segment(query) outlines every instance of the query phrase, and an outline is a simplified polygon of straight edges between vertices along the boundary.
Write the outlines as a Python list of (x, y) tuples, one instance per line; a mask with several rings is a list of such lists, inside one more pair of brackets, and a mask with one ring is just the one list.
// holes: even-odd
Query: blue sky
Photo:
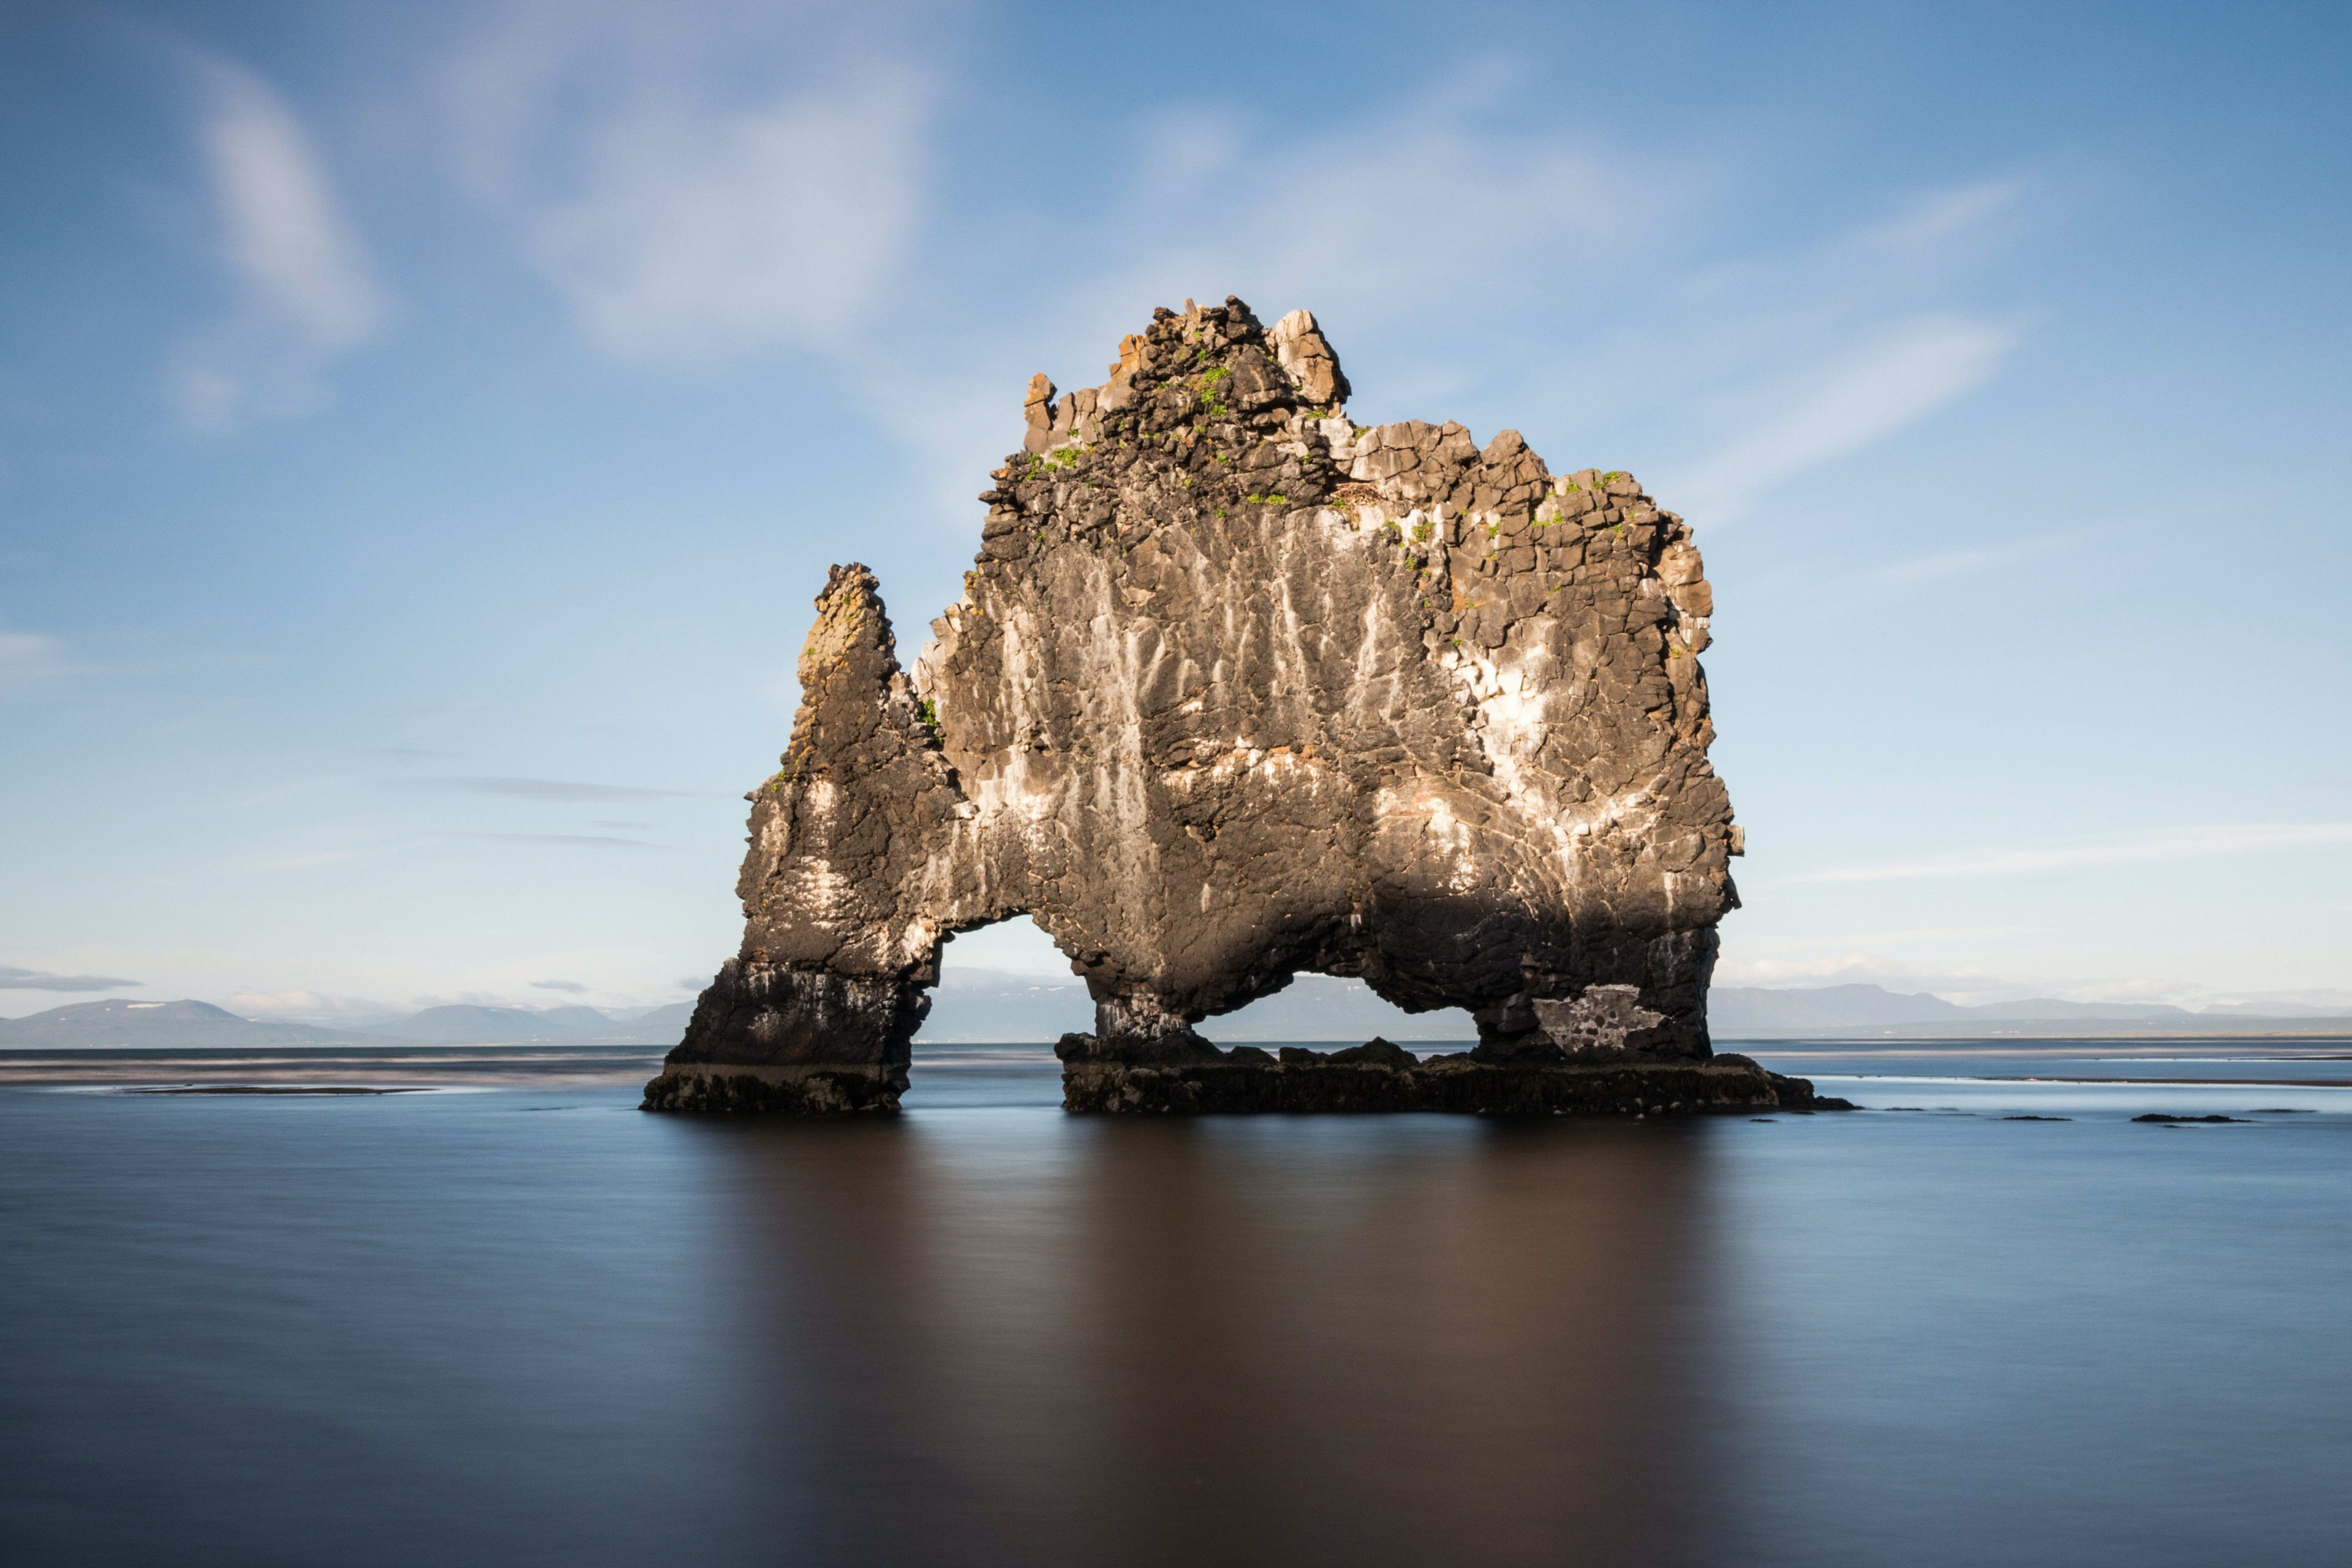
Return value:
[[(2344, 735), (2352, 226), (2347, 12), (2327, 6), (1238, 5), (1234, 7), (568, 4), (14, 5), (0, 13), (0, 1013), (83, 998), (44, 984), (97, 975), (260, 1012), (324, 1016), (455, 999), (649, 1005), (685, 997), (735, 943), (743, 792), (773, 768), (795, 699), (792, 665), (829, 562), (874, 565), (910, 655), (971, 557), (986, 469), (1016, 444), (1027, 375), (1087, 385), (1154, 305), (1239, 293), (1262, 314), (1315, 310), (1356, 384), (1355, 416), (1518, 427), (1557, 468), (1624, 467), (1694, 523), (1716, 586), (1716, 752), (1748, 839), (1720, 980), (1754, 984), (1869, 980), (1960, 997), (2352, 1000), (2352, 749)], [(1014, 931), (962, 948), (1034, 968), (1037, 945)]]

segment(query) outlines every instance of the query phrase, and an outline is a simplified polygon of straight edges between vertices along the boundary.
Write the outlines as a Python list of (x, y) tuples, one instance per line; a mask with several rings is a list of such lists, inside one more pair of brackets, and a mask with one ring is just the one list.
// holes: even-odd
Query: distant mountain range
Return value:
[[(694, 1004), (683, 1001), (623, 1017), (579, 1005), (543, 1009), (450, 1004), (347, 1029), (247, 1018), (204, 1002), (107, 1000), (69, 1005), (0, 1024), (0, 1047), (215, 1048), (436, 1044), (673, 1045), (682, 1037)], [(2234, 1005), (2200, 1013), (2157, 1004), (2090, 1004), (2042, 999), (1967, 1006), (1927, 994), (1897, 994), (1869, 984), (1797, 989), (1717, 987), (1710, 997), (1710, 1029), (1718, 1041), (1804, 1038), (2093, 1037), (2119, 1036), (2248, 1037), (2352, 1034), (2352, 1018), (2305, 1008), (2263, 1016)], [(1467, 1041), (1476, 1033), (1467, 1014), (1454, 1008), (1411, 1016), (1376, 997), (1357, 980), (1302, 974), (1281, 993), (1202, 1026), (1202, 1033), (1219, 1042), (1410, 1040)], [(1000, 973), (963, 971), (945, 977), (918, 1042), (1050, 1041), (1092, 1026), (1094, 1010), (1083, 984)]]
[(297, 1047), (347, 1043), (358, 1037), (341, 1031), (310, 1026), (250, 1020), (205, 1003), (191, 1000), (155, 1002), (113, 999), (65, 1005), (14, 1020), (0, 1020), (0, 1046), (60, 1047), (112, 1045), (187, 1047)]
[[(1378, 1035), (1395, 1040), (1472, 1040), (1476, 1032), (1466, 1013), (1454, 1008), (1412, 1016), (1375, 996), (1358, 980), (1302, 973), (1282, 991), (1238, 1011), (1202, 1023), (1200, 1032), (1217, 1043), (1279, 1041), (1346, 1041), (1356, 1044)], [(933, 1005), (916, 1044), (1056, 1040), (1062, 1033), (1090, 1031), (1094, 1026), (1094, 1006), (1083, 984), (985, 971), (950, 972), (932, 994)]]
[(65, 1005), (16, 1019), (0, 1019), (0, 1047), (210, 1048), (428, 1044), (674, 1044), (681, 1037), (693, 1004), (679, 1002), (622, 1018), (585, 1006), (531, 1009), (457, 1005), (429, 1008), (411, 1016), (371, 1022), (362, 1030), (245, 1018), (212, 1005), (192, 1000), (157, 1002), (110, 1000)]
[[(2250, 1036), (2352, 1034), (2352, 1020), (2316, 1009), (2281, 1006), (2273, 1016), (2235, 1005), (2200, 1013), (2168, 1005), (2028, 1000), (1969, 1006), (1927, 994), (1897, 994), (1870, 984), (1796, 989), (1716, 987), (1709, 997), (1710, 1030), (1718, 1040), (1815, 1037), (2095, 1037), (2120, 1035)], [(1378, 1034), (1397, 1040), (1469, 1040), (1476, 1034), (1468, 1014), (1454, 1009), (1412, 1016), (1381, 1001), (1356, 980), (1301, 974), (1286, 990), (1238, 1012), (1202, 1023), (1200, 1031), (1216, 1042), (1363, 1040)], [(1091, 1027), (1092, 1007), (1081, 984), (983, 972), (946, 976), (918, 1043), (1051, 1039)]]
[(1999, 1036), (2038, 1037), (2089, 1037), (2121, 1035), (2250, 1036), (2352, 1033), (2352, 1018), (2289, 1005), (2265, 1015), (2238, 1004), (2202, 1012), (2160, 1004), (2081, 1003), (2044, 998), (1972, 1005), (1958, 1005), (1928, 994), (1897, 994), (1870, 984), (1813, 988), (1715, 987), (1709, 998), (1709, 1030), (1717, 1040), (1801, 1037), (1942, 1037)]

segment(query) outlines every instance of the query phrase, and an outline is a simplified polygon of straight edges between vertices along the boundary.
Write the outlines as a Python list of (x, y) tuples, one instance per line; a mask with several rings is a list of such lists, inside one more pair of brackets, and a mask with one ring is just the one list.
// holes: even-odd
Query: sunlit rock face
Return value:
[(909, 673), (901, 668), (875, 578), (861, 565), (834, 568), (800, 666), (804, 696), (781, 771), (753, 795), (741, 952), (719, 973), (648, 1104), (845, 1110), (894, 1106), (945, 937), (1026, 913), (1069, 955), (1097, 1004), (1096, 1032), (1064, 1041), (1073, 1088), (1144, 1068), (1286, 1071), (1216, 1052), (1193, 1026), (1279, 989), (1301, 971), (1356, 976), (1404, 1009), (1469, 1008), (1481, 1041), (1452, 1071), (1706, 1063), (1705, 997), (1738, 845), (1727, 793), (1709, 765), (1705, 648), (1712, 598), (1687, 528), (1621, 471), (1556, 474), (1511, 430), (1479, 447), (1459, 424), (1353, 425), (1339, 359), (1304, 310), (1266, 328), (1235, 300), (1169, 312), (1122, 342), (1107, 384), (1061, 396), (1040, 376), (1029, 390), (1025, 447), (993, 473), (980, 557)]

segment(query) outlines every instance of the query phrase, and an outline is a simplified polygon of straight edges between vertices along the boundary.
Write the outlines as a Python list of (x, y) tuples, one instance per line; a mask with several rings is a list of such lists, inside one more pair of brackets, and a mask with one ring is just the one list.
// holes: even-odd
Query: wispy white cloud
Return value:
[(567, 803), (587, 803), (658, 799), (695, 798), (695, 792), (523, 777), (492, 776), (485, 777), (438, 777), (397, 779), (389, 782), (403, 789), (468, 794)]
[(1659, 493), (1706, 528), (1735, 521), (1769, 490), (1897, 435), (1948, 408), (1999, 374), (2025, 336), (2020, 321), (1955, 304), (1949, 294), (2018, 229), (2031, 184), (2004, 177), (1927, 191), (1882, 216), (1827, 233), (1790, 249), (1659, 269), (1644, 315), (1662, 320), (1620, 351), (1633, 360), (1611, 378), (1611, 385), (1653, 383), (1644, 405), (1669, 451)]
[(1444, 416), (1444, 403), (1465, 392), (1465, 365), (1584, 357), (1548, 331), (1579, 289), (1627, 265), (1696, 202), (1705, 176), (1668, 164), (1605, 156), (1563, 134), (1496, 127), (1481, 105), (1518, 84), (1511, 72), (1483, 69), (1436, 80), (1428, 89), (1346, 124), (1303, 136), (1210, 108), (1162, 111), (1132, 128), (1129, 162), (1102, 181), (1108, 197), (1093, 213), (1040, 215), (1033, 227), (1054, 237), (1053, 249), (986, 309), (975, 309), (952, 245), (938, 254), (929, 302), (891, 313), (907, 352), (871, 352), (849, 368), (866, 403), (922, 457), (929, 489), (947, 515), (975, 521), (971, 482), (1019, 438), (1021, 398), (1030, 373), (1043, 369), (1066, 387), (1102, 380), (1120, 336), (1142, 327), (1152, 306), (1240, 294), (1269, 322), (1294, 307), (1313, 309), (1349, 356), (1356, 330), (1379, 324), (1389, 371), (1359, 406), (1377, 400), (1378, 417)]
[(325, 166), (307, 129), (283, 100), (257, 74), (227, 61), (206, 59), (199, 67), (205, 103), (196, 135), (210, 190), (222, 260), (237, 280), (241, 297), (234, 314), (191, 342), (173, 369), (172, 391), (184, 418), (199, 429), (223, 430), (254, 418), (299, 416), (321, 406), (328, 395), (318, 376), (326, 365), (375, 337), (387, 318), (389, 302), (363, 246), (341, 209)]
[(907, 72), (879, 71), (819, 93), (730, 118), (699, 119), (665, 105), (602, 132), (588, 186), (578, 197), (538, 211), (528, 222), (530, 249), (567, 296), (589, 341), (616, 358), (642, 363), (699, 363), (734, 359), (783, 343), (845, 345), (876, 301), (916, 231), (924, 83)]
[(2237, 991), (2221, 993), (2207, 1005), (2257, 1012), (2265, 1008), (2352, 1016), (2352, 990), (2337, 986), (2291, 990)]
[(1718, 451), (1685, 479), (1687, 505), (1717, 523), (1737, 519), (1760, 493), (1798, 475), (1861, 450), (1966, 397), (1993, 377), (2020, 339), (2014, 328), (1960, 315), (1937, 313), (1904, 321), (1825, 369), (1779, 389), (1771, 400), (1783, 410)]
[[(1509, 306), (1516, 293), (1598, 272), (1636, 252), (1690, 191), (1668, 172), (1607, 159), (1568, 140), (1498, 131), (1478, 125), (1441, 95), (1385, 120), (1202, 166), (1221, 175), (1171, 187), (1160, 175), (1186, 158), (1240, 139), (1203, 123), (1177, 123), (1150, 140), (1129, 198), (1114, 216), (1112, 264), (1083, 288), (1088, 304), (1130, 319), (1139, 300), (1161, 300), (1233, 279), (1235, 287), (1276, 299), (1310, 300), (1320, 313), (1372, 316), (1391, 310), (1439, 312), (1474, 333), (1484, 324), (1460, 318)], [(1399, 213), (1412, 213), (1411, 233), (1398, 232)], [(1301, 202), (1312, 204), (1313, 222), (1299, 222)], [(1498, 210), (1517, 215), (1508, 226), (1491, 221)]]
[(793, 346), (845, 347), (895, 279), (922, 219), (926, 134), (940, 85), (909, 54), (834, 37), (813, 7), (547, 5), (504, 6), (467, 44), (446, 75), (458, 169), (474, 195), (510, 225), (524, 255), (566, 299), (581, 333), (598, 349), (628, 363), (677, 365), (736, 361)]
[(404, 1012), (400, 1005), (362, 997), (325, 994), (306, 990), (268, 991), (247, 989), (231, 992), (220, 1005), (241, 1016), (278, 1021), (302, 1022), (333, 1026)]
[[(1018, 436), (1021, 392), (1034, 369), (1082, 386), (1152, 305), (1237, 291), (1267, 314), (1314, 308), (1347, 349), (1356, 324), (1378, 322), (1385, 342), (1378, 417), (1434, 413), (1475, 390), (1465, 378), (1527, 380), (1527, 422), (1580, 428), (1630, 401), (1663, 409), (1701, 452), (1711, 409), (1731, 411), (1685, 506), (1717, 521), (1770, 487), (1906, 428), (1984, 384), (2017, 341), (2013, 327), (1929, 306), (1937, 273), (1983, 244), (2025, 187), (2009, 179), (1942, 189), (1794, 256), (1704, 268), (1675, 254), (1705, 220), (1723, 174), (1700, 160), (1612, 150), (1551, 125), (1514, 125), (1494, 107), (1534, 85), (1508, 60), (1471, 66), (1307, 135), (1237, 108), (1160, 106), (1093, 138), (1095, 207), (1022, 163), (984, 214), (929, 205), (932, 131), (945, 81), (923, 0), (886, 0), (856, 15), (801, 4), (760, 7), (697, 0), (656, 13), (604, 0), (508, 0), (469, 32), (441, 81), (453, 161), (462, 181), (568, 303), (580, 334), (613, 358), (643, 365), (705, 365), (808, 348), (835, 357), (846, 387), (915, 453), (940, 514), (970, 523), (972, 482)], [(1640, 324), (1593, 303), (1631, 287), (1652, 304)], [(1014, 233), (1040, 240), (1019, 266), (1006, 242)]]
[(363, 851), (356, 849), (326, 849), (322, 850), (289, 852), (255, 857), (238, 863), (234, 868), (246, 874), (268, 875), (281, 872), (307, 870), (327, 866), (344, 864), (362, 858)]
[[(1548, 447), (1563, 433), (1644, 426), (1656, 448), (1698, 454), (1654, 488), (1701, 522), (1726, 521), (1769, 489), (1915, 426), (1990, 380), (2021, 340), (2018, 326), (1939, 302), (1947, 280), (1990, 246), (2027, 187), (1994, 180), (1927, 194), (1912, 205), (1788, 254), (1747, 262), (1691, 259), (1723, 191), (1721, 168), (1666, 153), (1631, 153), (1556, 128), (1498, 121), (1490, 106), (1523, 87), (1505, 67), (1444, 78), (1346, 122), (1301, 136), (1232, 111), (1167, 112), (1139, 126), (1126, 181), (1095, 215), (1040, 217), (1053, 253), (1022, 279), (1017, 321), (999, 300), (943, 322), (938, 311), (968, 303), (943, 267), (930, 305), (888, 313), (927, 332), (918, 353), (874, 353), (851, 371), (868, 405), (919, 451), (939, 503), (969, 519), (971, 481), (1017, 436), (1021, 392), (1033, 370), (1083, 386), (1150, 305), (1237, 291), (1268, 318), (1302, 304), (1317, 311), (1356, 373), (1367, 329), (1377, 334), (1378, 379), (1358, 374), (1360, 412), (1373, 418), (1497, 414)], [(1560, 450), (1556, 463), (1622, 465), (1626, 453)]]
[(1952, 927), (1923, 927), (1872, 931), (1859, 935), (1832, 936), (1820, 939), (1822, 944), (1831, 946), (1864, 942), (1874, 947), (1933, 945), (1939, 946), (2001, 941), (2037, 933), (2042, 928), (2018, 925)]
[(2219, 825), (2189, 826), (2080, 845), (1987, 851), (1937, 859), (1823, 870), (1792, 878), (1797, 882), (1831, 883), (2002, 877), (2082, 867), (2182, 860), (2287, 848), (2352, 846), (2352, 823)]
[(1867, 586), (1885, 592), (1900, 592), (1953, 577), (2010, 566), (2042, 556), (2084, 537), (2080, 531), (2069, 531), (1969, 549), (1947, 551), (1870, 569), (1860, 575)]
[(140, 986), (142, 983), (133, 979), (91, 974), (69, 974), (0, 964), (0, 989), (16, 989), (67, 993), (109, 991)]
[[(568, 303), (580, 334), (613, 358), (643, 365), (704, 365), (810, 348), (835, 358), (845, 386), (913, 451), (940, 514), (971, 524), (972, 482), (1018, 436), (1021, 393), (1033, 369), (1083, 386), (1153, 304), (1238, 292), (1269, 316), (1308, 305), (1348, 350), (1358, 324), (1377, 322), (1385, 342), (1378, 417), (1443, 413), (1486, 383), (1525, 379), (1526, 425), (1583, 429), (1633, 404), (1662, 410), (1672, 445), (1711, 455), (1676, 477), (1675, 504), (1720, 522), (1770, 488), (1914, 425), (1989, 381), (2019, 340), (2013, 325), (1934, 306), (1938, 279), (1989, 242), (2026, 186), (1995, 178), (1940, 189), (1797, 253), (1749, 262), (1695, 262), (1685, 254), (1724, 177), (1703, 160), (1625, 153), (1547, 124), (1514, 125), (1493, 107), (1532, 86), (1507, 60), (1455, 71), (1310, 134), (1226, 106), (1157, 107), (1092, 139), (1094, 207), (1023, 163), (985, 214), (929, 205), (931, 137), (946, 79), (920, 0), (887, 0), (856, 15), (803, 5), (753, 7), (701, 0), (656, 13), (604, 0), (508, 0), (468, 34), (441, 79), (452, 159), (462, 181)], [(1040, 241), (1018, 265), (1006, 239), (1016, 232)], [(1639, 318), (1598, 302), (1643, 299)]]
[(1978, 244), (1994, 220), (2015, 206), (2025, 188), (2020, 180), (2001, 179), (1981, 181), (1927, 194), (1890, 221), (1865, 226), (1856, 237), (1863, 244), (1907, 261), (1929, 265), (1948, 261), (1955, 249)]
[(449, 832), (437, 836), (446, 838), (523, 845), (536, 845), (601, 849), (620, 848), (660, 848), (665, 847), (650, 841), (610, 836), (512, 832)]
[(38, 634), (0, 630), (0, 698), (35, 693), (52, 685), (71, 669), (63, 643), (57, 638)]

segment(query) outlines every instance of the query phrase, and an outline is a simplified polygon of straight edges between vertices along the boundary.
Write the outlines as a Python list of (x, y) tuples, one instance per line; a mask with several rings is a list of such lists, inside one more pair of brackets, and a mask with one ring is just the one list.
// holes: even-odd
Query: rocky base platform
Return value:
[[(1328, 1054), (1287, 1047), (1276, 1055), (1247, 1046), (1192, 1059), (1150, 1064), (1101, 1059), (1091, 1052), (1092, 1037), (1073, 1035), (1063, 1041), (1065, 1110), (1080, 1113), (1155, 1114), (1451, 1112), (1511, 1115), (1657, 1115), (1853, 1109), (1848, 1100), (1816, 1095), (1810, 1080), (1771, 1073), (1747, 1058), (1727, 1054), (1692, 1062), (1493, 1063), (1462, 1053), (1421, 1060), (1384, 1040)], [(642, 1110), (667, 1111), (831, 1115), (897, 1111), (906, 1075), (862, 1068), (700, 1064), (673, 1067), (647, 1083)]]
[(833, 1114), (896, 1111), (908, 1080), (903, 1068), (893, 1072), (856, 1067), (783, 1067), (724, 1064), (673, 1065), (646, 1084), (641, 1110), (660, 1111)]
[(1150, 1065), (1087, 1060), (1083, 1047), (1065, 1049), (1065, 1110), (1097, 1113), (1280, 1113), (1439, 1111), (1512, 1115), (1656, 1115), (1853, 1109), (1848, 1100), (1816, 1095), (1810, 1080), (1770, 1073), (1745, 1057), (1724, 1055), (1686, 1063), (1514, 1064), (1480, 1062), (1465, 1052), (1420, 1060), (1386, 1040), (1328, 1055), (1288, 1047), (1276, 1056), (1241, 1046), (1215, 1059)]

